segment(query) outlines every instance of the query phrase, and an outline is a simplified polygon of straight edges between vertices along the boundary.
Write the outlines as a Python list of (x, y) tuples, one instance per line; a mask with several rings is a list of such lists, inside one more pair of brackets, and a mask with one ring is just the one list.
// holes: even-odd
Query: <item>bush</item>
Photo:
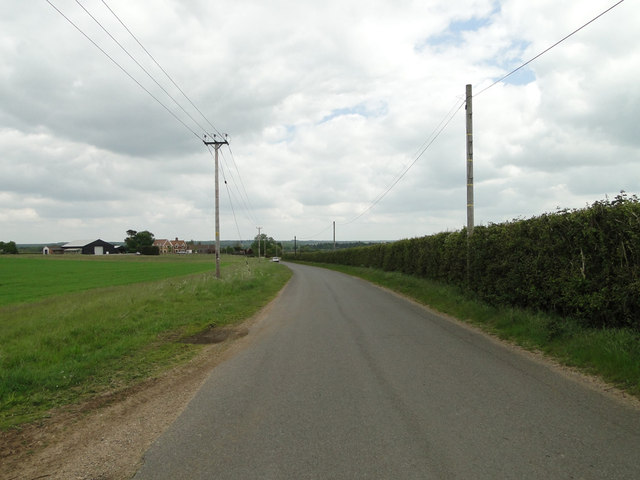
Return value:
[(368, 267), (405, 273), (464, 287), (491, 304), (514, 306), (572, 317), (585, 326), (596, 327), (631, 327), (640, 331), (640, 217), (640, 201), (635, 195), (630, 197), (623, 192), (612, 200), (599, 201), (584, 209), (564, 210), (528, 219), (476, 227), (469, 239), (465, 229), (390, 243), (329, 252), (302, 253), (299, 259), (310, 261)]
[(139, 248), (139, 252), (143, 255), (158, 255), (160, 254), (160, 250), (158, 246), (148, 245), (144, 245)]
[(0, 254), (17, 254), (19, 253), (15, 242), (11, 241), (5, 243), (0, 241)]

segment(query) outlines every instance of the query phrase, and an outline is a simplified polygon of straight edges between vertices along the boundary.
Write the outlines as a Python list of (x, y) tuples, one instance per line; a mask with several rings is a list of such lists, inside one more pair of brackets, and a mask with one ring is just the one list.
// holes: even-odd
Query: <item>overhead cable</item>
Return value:
[[(133, 33), (121, 19), (106, 2), (105, 0), (101, 0), (105, 6), (125, 29), (132, 37), (149, 57), (171, 82), (191, 105), (210, 126), (215, 132), (221, 136), (223, 135), (209, 120), (182, 89), (162, 66)], [(210, 133), (209, 136), (213, 136)]]
[(171, 95), (149, 72), (115, 37), (111, 34), (95, 16), (91, 14), (79, 0), (75, 0), (76, 2), (94, 21), (122, 50), (158, 87), (191, 119), (204, 133), (209, 134), (206, 128), (205, 128)]
[(197, 138), (201, 141), (201, 137), (158, 98), (144, 86), (110, 55), (101, 47), (87, 34), (49, 0), (46, 0), (49, 5), (53, 8), (66, 20), (110, 60), (124, 73), (151, 97), (171, 115)]
[[(241, 203), (242, 203), (247, 214), (247, 218), (254, 224), (261, 224), (255, 218), (252, 212), (255, 210), (252, 206), (249, 198), (243, 183), (242, 178), (234, 160), (233, 163), (238, 176), (240, 187), (233, 173), (231, 168), (229, 166), (229, 175), (233, 182), (239, 197)], [(221, 156), (223, 163), (227, 161), (223, 151), (221, 151)]]
[(474, 95), (474, 98), (478, 96), (523, 68), (554, 48), (592, 23), (622, 3), (625, 0), (621, 0), (610, 7), (583, 25), (535, 56), (515, 69), (508, 73)]
[[(242, 238), (234, 207), (228, 183), (226, 177), (224, 168), (222, 164), (220, 164), (221, 169), (224, 183), (226, 188), (230, 206), (236, 227), (238, 235), (238, 239), (241, 243)], [(215, 155), (212, 150), (210, 145), (206, 145), (209, 152), (215, 159)]]
[(384, 198), (400, 181), (431, 146), (444, 130), (450, 123), (460, 109), (461, 109), (465, 102), (460, 103), (456, 100), (456, 104), (442, 120), (423, 145), (423, 147), (412, 161), (395, 179), (389, 186), (389, 187), (380, 194), (371, 202), (369, 206), (349, 221), (341, 224), (342, 225), (347, 225), (354, 222), (368, 212)]

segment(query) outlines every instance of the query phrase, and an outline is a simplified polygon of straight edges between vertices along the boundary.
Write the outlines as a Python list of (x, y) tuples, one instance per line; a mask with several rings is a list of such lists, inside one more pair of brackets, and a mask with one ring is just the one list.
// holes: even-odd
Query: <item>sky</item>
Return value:
[(51, 243), (83, 239), (124, 240), (127, 230), (149, 230), (155, 237), (205, 241), (215, 239), (215, 148), (204, 145), (203, 138), (229, 141), (219, 149), (220, 231), (221, 240), (251, 240), (259, 231), (278, 240), (332, 240), (343, 241), (397, 240), (462, 229), (467, 223), (465, 85), (473, 87), (473, 144), (475, 225), (485, 225), (585, 206), (620, 193), (640, 194), (640, 86), (639, 1), (627, 0), (506, 79), (500, 79), (614, 5), (618, 0), (365, 0), (188, 0), (133, 1), (129, 0), (1, 0), (0, 5), (0, 242)]

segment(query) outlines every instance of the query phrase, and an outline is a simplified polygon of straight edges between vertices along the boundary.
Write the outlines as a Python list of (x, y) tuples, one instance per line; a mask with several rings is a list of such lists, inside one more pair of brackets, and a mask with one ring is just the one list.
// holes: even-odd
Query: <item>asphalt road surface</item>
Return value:
[(144, 464), (134, 479), (640, 479), (640, 411), (595, 391), (543, 364), (397, 296), (362, 281), (337, 273), (307, 266), (289, 265), (295, 275), (248, 338), (251, 344), (216, 369), (177, 421), (159, 438), (144, 456)]

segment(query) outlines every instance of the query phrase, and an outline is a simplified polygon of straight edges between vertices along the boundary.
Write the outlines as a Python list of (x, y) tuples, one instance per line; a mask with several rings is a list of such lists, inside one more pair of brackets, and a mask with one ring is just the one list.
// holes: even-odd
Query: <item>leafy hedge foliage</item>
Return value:
[(0, 254), (19, 254), (16, 243), (14, 241), (4, 242), (0, 241)]
[(160, 255), (160, 250), (158, 246), (150, 245), (143, 245), (139, 247), (139, 252), (143, 255)]
[(640, 201), (635, 195), (630, 197), (623, 192), (612, 200), (599, 201), (584, 209), (564, 210), (528, 219), (476, 227), (468, 240), (466, 229), (372, 246), (326, 252), (301, 253), (300, 260), (370, 267), (424, 277), (465, 287), (489, 303), (539, 310), (577, 319), (587, 327), (631, 327), (640, 331)]

